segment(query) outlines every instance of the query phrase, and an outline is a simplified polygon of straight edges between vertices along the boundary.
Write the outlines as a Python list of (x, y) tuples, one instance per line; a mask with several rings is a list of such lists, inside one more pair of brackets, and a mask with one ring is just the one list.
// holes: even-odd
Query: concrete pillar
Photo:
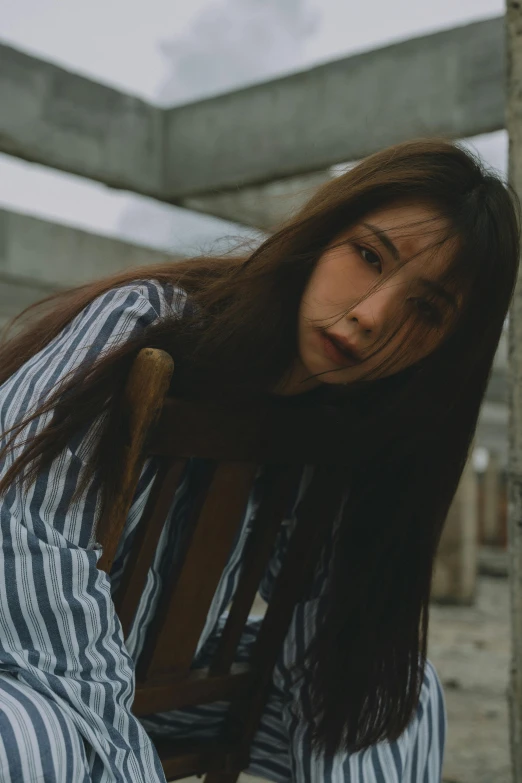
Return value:
[(477, 544), (478, 526), (477, 482), (471, 459), (467, 464), (462, 476), (461, 481), (448, 515), (436, 559), (432, 591), (432, 599), (439, 602), (461, 604), (469, 604), (473, 602), (476, 588), (478, 548)]
[(501, 540), (500, 521), (500, 497), (499, 464), (497, 454), (490, 451), (488, 464), (484, 474), (483, 485), (483, 542), (487, 544), (500, 544)]

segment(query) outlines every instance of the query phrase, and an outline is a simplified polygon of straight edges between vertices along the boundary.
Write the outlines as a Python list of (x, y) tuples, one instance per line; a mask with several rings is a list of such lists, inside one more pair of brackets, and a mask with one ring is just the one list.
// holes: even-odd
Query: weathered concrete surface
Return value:
[[(0, 316), (4, 317), (6, 306), (13, 315), (27, 305), (26, 300), (41, 290), (43, 295), (51, 289), (81, 284), (129, 267), (161, 262), (168, 259), (175, 260), (175, 256), (145, 247), (141, 247), (106, 237), (95, 235), (89, 232), (18, 213), (0, 209)], [(7, 281), (11, 281), (12, 289), (7, 293)]]
[(211, 196), (206, 195), (184, 198), (181, 205), (189, 209), (267, 231), (272, 231), (307, 202), (318, 187), (332, 178), (330, 171), (325, 171), (287, 179), (262, 185), (224, 191)]
[[(491, 386), (486, 393), (486, 400), (482, 406), (476, 438), (476, 444), (479, 446), (484, 446), (496, 452), (499, 462), (500, 467), (505, 469), (507, 465), (508, 435), (508, 411), (506, 403), (500, 403), (490, 399), (491, 390)], [(501, 376), (498, 381), (505, 384), (505, 377)]]
[(161, 110), (140, 100), (4, 45), (0, 45), (0, 151), (31, 161), (90, 178), (111, 186), (161, 198), (163, 169), (162, 154), (163, 115)]
[(477, 501), (477, 478), (470, 460), (468, 461), (447, 518), (441, 538), (435, 564), (432, 591), (433, 598), (444, 603), (463, 604), (471, 604), (475, 598), (477, 567), (478, 512)]
[(0, 273), (0, 328), (28, 307), (33, 304), (45, 298), (57, 288), (51, 287), (41, 284), (11, 278)]
[(502, 539), (500, 519), (500, 474), (499, 470), (498, 457), (495, 452), (490, 450), (488, 464), (484, 473), (483, 490), (484, 505), (483, 512), (483, 541), (487, 544), (499, 545)]
[(306, 71), (168, 111), (166, 150), (166, 190), (170, 199), (178, 199), (214, 190), (240, 187), (320, 170), (338, 162), (354, 160), (399, 141), (419, 136), (441, 135), (453, 138), (463, 138), (504, 128), (504, 96), (503, 21), (498, 18), (413, 39), (359, 55), (334, 61)]
[(11, 48), (0, 45), (0, 151), (126, 189), (183, 205), (183, 199), (320, 171), (336, 163), (358, 159), (395, 142), (417, 136), (437, 134), (459, 139), (504, 127), (504, 81), (502, 20), (498, 18), (422, 37), (325, 64), (300, 73), (188, 105), (164, 110)]
[[(14, 156), (95, 180), (110, 186), (152, 196), (160, 200), (168, 200), (164, 187), (164, 133), (166, 125), (166, 114), (162, 109), (4, 45), (0, 45), (0, 150)], [(310, 195), (309, 190), (330, 177), (326, 172), (262, 187), (196, 198), (190, 204), (179, 201), (177, 205), (262, 229), (272, 228), (283, 220)]]

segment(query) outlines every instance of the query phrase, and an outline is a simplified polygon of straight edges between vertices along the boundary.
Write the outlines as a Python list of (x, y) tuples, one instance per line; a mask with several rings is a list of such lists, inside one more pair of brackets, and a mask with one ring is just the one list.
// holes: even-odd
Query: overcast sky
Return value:
[[(155, 0), (3, 0), (0, 18), (0, 40), (11, 45), (98, 80), (153, 101), (168, 105), (187, 101), (304, 68), (336, 58), (388, 43), (503, 13), (504, 0), (376, 0), (364, 3), (354, 0)], [(159, 246), (187, 248), (232, 230), (229, 224), (106, 189), (92, 183), (0, 156), (0, 204), (74, 225)], [(491, 166), (505, 168), (506, 142), (503, 132), (477, 141), (477, 147)], [(128, 214), (141, 215), (142, 220), (125, 220)]]

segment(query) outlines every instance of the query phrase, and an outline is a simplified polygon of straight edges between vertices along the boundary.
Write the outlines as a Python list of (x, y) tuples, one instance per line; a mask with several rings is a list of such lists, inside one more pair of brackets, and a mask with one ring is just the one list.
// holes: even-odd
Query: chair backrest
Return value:
[[(276, 401), (244, 406), (181, 401), (166, 396), (174, 367), (170, 355), (154, 349), (143, 349), (135, 360), (126, 388), (125, 400), (130, 434), (122, 446), (123, 469), (120, 490), (113, 506), (104, 510), (101, 569), (110, 569), (142, 467), (148, 456), (159, 456), (160, 466), (129, 555), (114, 604), (126, 633), (137, 607), (168, 511), (188, 459), (195, 457), (207, 459), (208, 471), (191, 502), (189, 523), (179, 564), (165, 587), (138, 663), (133, 711), (139, 716), (214, 701), (230, 701), (230, 707), (221, 738), (191, 747), (162, 741), (158, 747), (167, 778), (206, 773), (214, 780), (231, 781), (248, 765), (249, 747), (260, 720), (274, 666), (289, 625), (293, 609), (308, 582), (341, 500), (346, 478), (347, 459), (339, 435), (341, 425), (334, 410), (311, 408), (283, 408)], [(240, 579), (217, 650), (208, 671), (190, 669), (217, 585), (225, 566), (259, 467), (264, 466), (264, 491), (243, 556)], [(271, 555), (280, 524), (296, 491), (305, 465), (314, 465), (313, 475), (302, 500), (299, 517), (248, 665), (234, 664), (236, 650), (263, 573)]]

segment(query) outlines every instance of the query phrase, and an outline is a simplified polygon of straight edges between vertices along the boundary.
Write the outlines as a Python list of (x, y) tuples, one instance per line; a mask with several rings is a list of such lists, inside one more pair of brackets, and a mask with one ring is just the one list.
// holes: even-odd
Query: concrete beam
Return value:
[[(172, 255), (148, 248), (129, 244), (115, 239), (95, 235), (89, 232), (25, 215), (0, 209), (0, 305), (0, 317), (8, 306), (14, 315), (23, 309), (27, 296), (41, 298), (51, 290), (81, 284), (126, 268), (146, 264), (152, 264), (175, 259)], [(6, 287), (8, 283), (14, 287), (8, 296)]]
[[(30, 161), (89, 178), (107, 185), (167, 200), (162, 184), (163, 168), (162, 159), (165, 112), (161, 109), (21, 52), (0, 43), (0, 105), (5, 108), (0, 114), (0, 151)], [(262, 187), (197, 198), (192, 202), (178, 203), (186, 208), (263, 229), (272, 228), (286, 218), (291, 209), (300, 206), (299, 191), (319, 184), (330, 176), (325, 173), (298, 180), (272, 184)]]
[(261, 185), (226, 191), (212, 195), (189, 197), (181, 202), (182, 206), (201, 213), (208, 214), (268, 232), (272, 231), (299, 209), (313, 194), (318, 187), (333, 177), (329, 171), (324, 171)]
[(504, 128), (504, 59), (503, 18), (497, 18), (421, 37), (322, 65), (300, 73), (181, 107), (170, 109), (167, 114), (165, 188), (169, 199), (176, 200), (215, 190), (238, 188), (324, 169), (335, 163), (356, 160), (391, 144), (410, 138), (429, 135), (462, 138)]
[(0, 47), (0, 151), (111, 185), (181, 205), (188, 197), (215, 196), (220, 191), (237, 189), (323, 170), (333, 164), (357, 159), (393, 143), (416, 136), (437, 135), (458, 138), (496, 130), (504, 126), (503, 20), (498, 18), (414, 39), (322, 65), (300, 73), (170, 110), (161, 110), (142, 101), (5, 46)]
[(57, 287), (51, 287), (13, 278), (0, 273), (0, 328), (21, 312), (31, 305), (44, 298), (50, 294)]
[(161, 110), (140, 100), (4, 45), (0, 45), (0, 151), (30, 161), (89, 178), (113, 187), (162, 198), (162, 145), (164, 116)]

